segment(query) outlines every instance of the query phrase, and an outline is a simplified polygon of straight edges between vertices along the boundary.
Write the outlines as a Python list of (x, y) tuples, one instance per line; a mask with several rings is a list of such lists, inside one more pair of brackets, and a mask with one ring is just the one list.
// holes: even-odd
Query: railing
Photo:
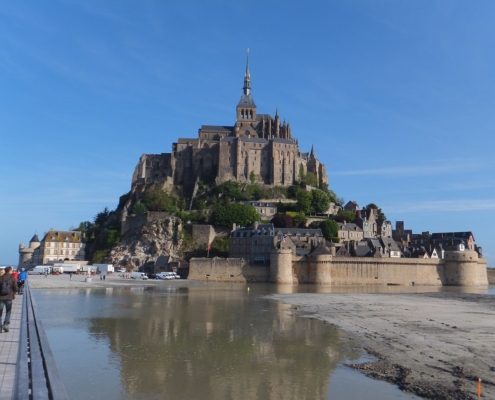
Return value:
[(22, 309), (18, 354), (13, 395), (13, 399), (18, 400), (42, 400), (46, 399), (55, 400), (68, 400), (65, 388), (62, 382), (41, 321), (37, 316), (35, 300), (31, 293), (28, 282), (26, 279), (24, 287), (24, 301)]

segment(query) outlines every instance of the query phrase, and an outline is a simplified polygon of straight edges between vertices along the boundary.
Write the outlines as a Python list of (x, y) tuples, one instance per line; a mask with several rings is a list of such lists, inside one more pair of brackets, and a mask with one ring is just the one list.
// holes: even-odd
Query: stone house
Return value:
[(244, 204), (247, 205), (255, 207), (256, 210), (261, 217), (266, 220), (271, 220), (273, 217), (277, 212), (277, 208), (275, 204), (269, 202), (257, 201), (245, 201)]
[(346, 212), (347, 211), (355, 212), (360, 210), (359, 205), (354, 201), (348, 201), (343, 208)]
[(367, 208), (360, 210), (356, 211), (356, 215), (355, 224), (359, 226), (363, 231), (363, 236), (365, 239), (377, 237), (377, 222), (376, 209)]
[(275, 236), (275, 229), (273, 224), (259, 224), (256, 221), (252, 227), (237, 227), (231, 232), (230, 239), (230, 257), (237, 258), (242, 258), (249, 259), (251, 263), (269, 263), (271, 250), (274, 248), (276, 239)]
[(339, 227), (338, 236), (341, 242), (354, 241), (359, 241), (363, 239), (364, 235), (363, 230), (357, 225), (353, 223), (347, 223), (337, 223)]

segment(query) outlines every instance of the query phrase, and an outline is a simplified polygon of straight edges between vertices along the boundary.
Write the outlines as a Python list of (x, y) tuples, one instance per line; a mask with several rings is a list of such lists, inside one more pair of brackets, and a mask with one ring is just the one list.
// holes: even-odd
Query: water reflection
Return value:
[(340, 362), (359, 357), (350, 350), (344, 350), (337, 330), (316, 320), (296, 317), (290, 306), (266, 299), (264, 295), (274, 293), (312, 292), (317, 293), (382, 292), (398, 293), (403, 292), (448, 291), (478, 293), (491, 293), (494, 289), (417, 287), (322, 287), (314, 285), (254, 285), (248, 285), (210, 284), (189, 287), (165, 286), (136, 286), (86, 290), (34, 290), (38, 307), (63, 380), (71, 399), (163, 399), (287, 399), (362, 398), (362, 392), (369, 399), (394, 398), (414, 398), (383, 382), (377, 383), (356, 372), (338, 367)]
[[(289, 306), (264, 299), (255, 293), (246, 294), (245, 288), (233, 290), (227, 286), (221, 286), (215, 291), (210, 288), (184, 288), (174, 291), (165, 291), (154, 287), (93, 291), (89, 304), (82, 302), (71, 312), (82, 315), (93, 340), (106, 340), (112, 354), (119, 358), (120, 384), (124, 392), (122, 397), (144, 398), (201, 399), (207, 398), (316, 399), (325, 397), (330, 373), (342, 358), (337, 331), (316, 320), (297, 318), (291, 315)], [(67, 296), (56, 291), (50, 291), (51, 298)], [(46, 295), (48, 291), (43, 291), (40, 301), (40, 309)], [(54, 326), (46, 323), (48, 332)], [(87, 305), (91, 308), (91, 317), (87, 311)], [(50, 342), (58, 339), (50, 337)]]

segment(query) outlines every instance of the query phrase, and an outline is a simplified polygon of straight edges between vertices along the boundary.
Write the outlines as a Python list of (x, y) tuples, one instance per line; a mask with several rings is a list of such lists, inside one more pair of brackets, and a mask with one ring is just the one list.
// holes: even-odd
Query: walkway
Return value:
[[(18, 352), (19, 338), (20, 334), (21, 312), (24, 299), (23, 295), (17, 295), (13, 303), (12, 311), (10, 321), (10, 328), (9, 332), (4, 332), (0, 333), (0, 400), (11, 400), (12, 398)], [(5, 316), (5, 308), (3, 309), (2, 322)]]

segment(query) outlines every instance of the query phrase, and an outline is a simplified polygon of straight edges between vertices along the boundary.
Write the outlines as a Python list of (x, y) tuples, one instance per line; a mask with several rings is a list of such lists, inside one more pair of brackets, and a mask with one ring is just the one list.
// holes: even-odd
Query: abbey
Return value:
[(178, 189), (185, 195), (189, 194), (197, 180), (214, 180), (218, 183), (229, 180), (240, 182), (247, 182), (253, 180), (258, 184), (288, 186), (292, 185), (294, 181), (299, 179), (300, 172), (314, 174), (320, 187), (329, 184), (324, 164), (317, 159), (313, 148), (308, 152), (301, 152), (297, 141), (292, 135), (290, 124), (285, 121), (281, 122), (277, 111), (274, 118), (268, 114), (259, 114), (251, 92), (249, 65), (249, 59), (247, 59), (243, 93), (236, 108), (236, 120), (233, 126), (204, 125), (199, 129), (197, 138), (180, 138), (173, 144), (171, 153), (153, 154), (145, 154), (141, 156), (133, 175), (131, 192), (134, 198), (139, 198), (141, 193), (150, 185), (159, 183), (167, 190)]

